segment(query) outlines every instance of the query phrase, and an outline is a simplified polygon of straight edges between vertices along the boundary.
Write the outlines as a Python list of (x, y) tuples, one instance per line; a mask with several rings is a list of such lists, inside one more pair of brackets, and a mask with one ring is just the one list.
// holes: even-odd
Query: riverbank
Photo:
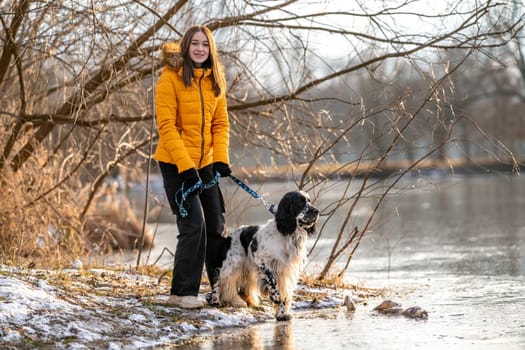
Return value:
[[(137, 349), (161, 347), (170, 348), (189, 342), (199, 341), (200, 337), (219, 329), (245, 326), (269, 322), (275, 323), (270, 304), (264, 303), (262, 309), (206, 308), (192, 311), (180, 309), (166, 304), (170, 281), (162, 271), (135, 271), (73, 268), (60, 270), (38, 269), (28, 269), (0, 266), (0, 348), (5, 349), (65, 348), (70, 349)], [(356, 287), (344, 288), (309, 286), (303, 284), (298, 287), (296, 299), (293, 304), (293, 312), (308, 310), (339, 309), (347, 295), (357, 304), (365, 304), (381, 295), (381, 291)], [(201, 287), (201, 298), (210, 288), (204, 283)]]
[[(373, 287), (386, 291), (382, 297), (368, 296), (366, 288), (349, 289), (300, 285), (300, 294), (306, 295), (294, 303), (292, 322), (275, 322), (268, 304), (263, 310), (211, 309), (188, 313), (163, 304), (167, 297), (169, 276), (160, 270), (84, 269), (46, 270), (37, 263), (36, 269), (0, 266), (0, 348), (35, 349), (63, 348), (72, 349), (120, 349), (176, 347), (186, 350), (234, 349), (241, 350), (276, 348), (293, 350), (318, 348), (403, 350), (412, 348), (462, 350), (466, 349), (521, 350), (525, 345), (525, 320), (518, 316), (525, 314), (525, 208), (525, 178), (521, 176), (479, 176), (436, 181), (431, 190), (415, 190), (387, 199), (377, 215), (389, 223), (375, 227), (375, 231), (366, 237), (353, 258), (344, 279), (359, 286)], [(376, 315), (372, 310), (384, 297), (398, 301), (405, 307), (420, 306), (429, 312), (428, 321)], [(333, 237), (327, 234), (309, 258), (308, 271), (317, 269), (329, 253)], [(174, 223), (160, 226), (155, 240), (159, 252), (165, 247), (174, 250)], [(251, 207), (244, 205), (243, 223), (255, 223), (269, 215), (261, 205)], [(341, 305), (345, 292), (358, 298), (360, 290), (365, 290), (355, 312), (349, 313)], [(286, 189), (286, 183), (264, 184), (261, 193), (283, 193)], [(137, 256), (133, 253), (118, 264), (99, 262), (99, 266), (134, 266)], [(156, 265), (168, 270), (173, 264), (172, 256), (167, 256), (165, 260)], [(33, 266), (32, 260), (17, 266)], [(355, 212), (355, 219), (368, 213)], [(319, 200), (331, 201), (328, 194)]]
[(275, 182), (288, 181), (290, 177), (298, 178), (306, 172), (317, 178), (337, 179), (370, 177), (377, 178), (383, 178), (397, 174), (441, 176), (452, 175), (472, 175), (502, 173), (518, 173), (525, 170), (525, 159), (511, 159), (505, 160), (480, 157), (467, 159), (449, 159), (441, 160), (425, 159), (418, 162), (406, 160), (388, 161), (378, 165), (378, 161), (361, 160), (349, 163), (320, 163), (311, 166), (307, 164), (297, 165), (278, 165), (234, 168), (235, 176), (254, 182), (264, 182), (271, 181)]

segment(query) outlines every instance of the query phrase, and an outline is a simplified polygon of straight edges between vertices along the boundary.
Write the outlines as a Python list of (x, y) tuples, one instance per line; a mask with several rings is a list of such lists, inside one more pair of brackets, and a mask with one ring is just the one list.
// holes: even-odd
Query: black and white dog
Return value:
[(307, 236), (314, 233), (319, 215), (319, 210), (310, 203), (310, 198), (304, 191), (295, 191), (285, 194), (278, 204), (275, 219), (270, 220), (263, 226), (243, 226), (233, 231), (229, 237), (230, 245), (209, 299), (211, 305), (228, 305), (237, 307), (252, 306), (258, 305), (261, 295), (268, 295), (274, 305), (276, 320), (287, 320), (291, 318), (289, 312), (294, 290), (306, 260), (306, 246)]

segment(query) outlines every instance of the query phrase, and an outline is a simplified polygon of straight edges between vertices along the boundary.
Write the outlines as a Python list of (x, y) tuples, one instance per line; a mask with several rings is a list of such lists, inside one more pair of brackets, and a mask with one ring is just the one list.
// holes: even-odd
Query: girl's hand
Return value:
[(217, 162), (213, 163), (213, 168), (215, 172), (218, 172), (221, 176), (222, 177), (228, 177), (232, 172), (229, 166), (226, 164), (222, 162)]

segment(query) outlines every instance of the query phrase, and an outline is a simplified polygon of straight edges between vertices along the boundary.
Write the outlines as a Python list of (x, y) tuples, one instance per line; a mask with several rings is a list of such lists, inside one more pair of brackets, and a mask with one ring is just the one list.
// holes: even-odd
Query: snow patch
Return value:
[[(31, 344), (40, 344), (45, 347), (76, 349), (97, 348), (103, 342), (108, 349), (134, 349), (160, 347), (170, 345), (175, 345), (193, 336), (210, 332), (217, 328), (234, 327), (242, 327), (261, 322), (274, 321), (273, 310), (269, 303), (258, 309), (244, 308), (219, 308), (207, 307), (200, 310), (184, 310), (166, 304), (168, 295), (157, 295), (153, 297), (143, 297), (137, 294), (117, 295), (108, 294), (106, 290), (114, 287), (110, 283), (128, 283), (139, 288), (146, 288), (153, 281), (158, 284), (154, 278), (130, 273), (99, 270), (90, 270), (91, 276), (82, 280), (80, 270), (68, 269), (57, 272), (45, 270), (41, 271), (12, 268), (0, 265), (0, 348), (11, 347), (31, 347)], [(342, 304), (342, 296), (326, 296), (326, 291), (322, 291), (323, 297), (308, 301), (296, 301), (293, 305), (293, 309), (336, 307)], [(57, 275), (66, 276), (67, 286), (61, 284), (63, 279), (51, 278)], [(309, 293), (313, 290), (300, 289)]]

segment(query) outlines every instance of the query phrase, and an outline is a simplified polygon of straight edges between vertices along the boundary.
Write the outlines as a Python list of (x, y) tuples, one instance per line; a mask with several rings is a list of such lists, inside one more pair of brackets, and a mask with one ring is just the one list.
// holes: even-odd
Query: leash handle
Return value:
[(261, 200), (263, 204), (271, 214), (275, 215), (277, 211), (277, 207), (276, 205), (272, 203), (267, 201), (263, 198), (255, 191), (252, 189), (238, 178), (231, 174), (228, 176), (238, 185), (253, 197)]
[(202, 184), (201, 188), (203, 189), (201, 190), (206, 190), (211, 188), (220, 182), (219, 181), (219, 180), (221, 176), (219, 172), (216, 172), (214, 177), (210, 182), (206, 184)]
[[(220, 178), (220, 173), (216, 172), (214, 177), (209, 183), (205, 184), (200, 180), (196, 182), (193, 186), (186, 190), (184, 190), (184, 181), (182, 182), (181, 187), (176, 193), (175, 198), (176, 203), (179, 208), (179, 213), (181, 217), (185, 218), (188, 214), (187, 210), (184, 208), (183, 204), (186, 199), (192, 193), (199, 190), (199, 189), (204, 190), (210, 189), (218, 183)], [(180, 193), (180, 202), (178, 199)]]

